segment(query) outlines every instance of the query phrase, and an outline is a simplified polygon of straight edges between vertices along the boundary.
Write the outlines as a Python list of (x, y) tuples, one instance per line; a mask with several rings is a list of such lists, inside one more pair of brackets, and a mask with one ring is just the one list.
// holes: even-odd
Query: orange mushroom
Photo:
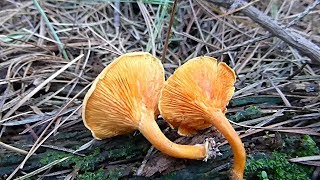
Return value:
[(196, 159), (204, 159), (209, 158), (214, 155), (210, 142), (194, 145), (182, 145), (174, 143), (167, 138), (162, 132), (158, 126), (155, 120), (159, 116), (158, 103), (161, 89), (165, 81), (164, 76), (164, 70), (160, 61), (148, 53), (142, 52), (134, 52), (125, 54), (117, 58), (100, 73), (87, 93), (83, 101), (82, 114), (84, 124), (91, 131), (94, 138), (99, 140), (115, 136), (129, 133), (138, 130), (149, 140), (154, 147), (166, 154), (177, 158)]
[(236, 76), (234, 72), (229, 66), (222, 62), (218, 63), (216, 59), (206, 56), (191, 59), (176, 70), (173, 75), (169, 78), (162, 89), (159, 102), (159, 107), (160, 113), (167, 122), (174, 128), (178, 128), (178, 133), (185, 136), (196, 133), (199, 130), (205, 129), (213, 125), (225, 136), (231, 146), (234, 156), (234, 166), (231, 175), (232, 179), (243, 179), (243, 174), (245, 166), (246, 156), (245, 150), (241, 140), (225, 116), (226, 107), (234, 92), (234, 84), (236, 80)]

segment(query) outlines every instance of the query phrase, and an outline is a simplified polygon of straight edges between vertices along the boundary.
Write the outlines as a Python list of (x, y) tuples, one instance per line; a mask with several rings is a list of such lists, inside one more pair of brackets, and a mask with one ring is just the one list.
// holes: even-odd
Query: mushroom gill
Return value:
[(117, 58), (100, 73), (87, 93), (83, 101), (82, 114), (84, 124), (92, 133), (95, 138), (99, 140), (133, 132), (133, 131), (138, 130), (159, 150), (166, 154), (177, 158), (198, 159), (206, 159), (211, 155), (208, 141), (204, 144), (190, 145), (182, 145), (174, 143), (167, 138), (162, 132), (155, 121), (159, 114), (158, 107), (158, 103), (161, 89), (165, 81), (164, 76), (164, 70), (160, 61), (149, 53), (141, 52), (123, 54)]
[(236, 76), (234, 72), (229, 66), (222, 62), (218, 63), (216, 59), (207, 56), (199, 57), (190, 60), (177, 69), (171, 77), (170, 76), (162, 89), (159, 102), (159, 110), (164, 119), (174, 128), (178, 128), (178, 133), (185, 136), (196, 133), (198, 131), (213, 126), (217, 128), (219, 132), (223, 134), (231, 146), (234, 156), (234, 164), (231, 177), (234, 179), (243, 179), (243, 174), (245, 166), (246, 156), (245, 150), (240, 138), (225, 116), (226, 107), (234, 92), (234, 84), (236, 80)]

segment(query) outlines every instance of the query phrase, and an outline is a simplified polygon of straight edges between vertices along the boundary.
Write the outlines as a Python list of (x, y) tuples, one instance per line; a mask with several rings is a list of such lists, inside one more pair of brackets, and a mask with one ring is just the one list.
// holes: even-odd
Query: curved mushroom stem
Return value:
[(231, 179), (236, 180), (242, 180), (246, 161), (246, 153), (242, 142), (240, 138), (221, 110), (217, 110), (219, 111), (215, 111), (211, 114), (211, 118), (209, 118), (209, 120), (227, 140), (229, 143), (232, 149), (234, 156), (234, 163), (233, 168), (231, 172)]
[(208, 146), (210, 145), (208, 143), (192, 145), (185, 145), (177, 144), (168, 139), (162, 132), (159, 127), (155, 120), (153, 112), (143, 112), (141, 115), (141, 119), (139, 125), (139, 129), (140, 131), (145, 137), (155, 148), (168, 155), (176, 158), (193, 159), (201, 160), (206, 159), (210, 155)]

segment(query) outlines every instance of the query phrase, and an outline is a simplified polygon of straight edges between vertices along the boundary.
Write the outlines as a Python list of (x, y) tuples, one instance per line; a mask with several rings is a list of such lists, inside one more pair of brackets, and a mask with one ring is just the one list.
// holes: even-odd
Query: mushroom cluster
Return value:
[(136, 130), (139, 130), (153, 146), (162, 152), (170, 156), (178, 158), (205, 160), (215, 155), (214, 150), (211, 146), (210, 139), (203, 144), (189, 145), (182, 145), (174, 143), (167, 138), (162, 132), (155, 120), (159, 116), (158, 103), (161, 90), (165, 81), (163, 67), (160, 61), (149, 53), (141, 52), (134, 52), (125, 54), (117, 58), (102, 71), (95, 80), (85, 96), (82, 108), (82, 116), (85, 126), (91, 131), (94, 138), (99, 140), (123, 134), (127, 134)]
[(93, 137), (99, 140), (119, 135), (126, 134), (139, 130), (153, 146), (162, 152), (172, 157), (188, 159), (206, 160), (216, 155), (215, 143), (210, 139), (206, 140), (203, 144), (189, 145), (185, 145), (177, 144), (169, 140), (163, 133), (155, 121), (160, 113), (167, 122), (174, 128), (178, 128), (178, 133), (185, 136), (195, 134), (198, 130), (202, 130), (212, 126), (216, 127), (225, 137), (230, 144), (234, 154), (234, 164), (231, 179), (243, 179), (243, 175), (246, 157), (245, 151), (240, 138), (225, 116), (226, 107), (234, 92), (234, 85), (236, 78), (234, 71), (224, 63), (218, 63), (214, 58), (206, 57), (200, 57), (190, 60), (176, 70), (172, 76), (165, 82), (163, 66), (159, 60), (148, 53), (144, 52), (126, 53), (117, 58), (100, 73), (87, 93), (83, 101), (82, 114), (84, 124), (92, 133)]

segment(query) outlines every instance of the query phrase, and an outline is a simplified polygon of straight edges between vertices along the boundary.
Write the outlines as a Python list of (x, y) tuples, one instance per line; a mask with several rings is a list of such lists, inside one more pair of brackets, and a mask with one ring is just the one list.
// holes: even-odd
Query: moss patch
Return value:
[(312, 168), (307, 166), (302, 165), (293, 163), (290, 163), (287, 159), (289, 158), (286, 153), (275, 152), (270, 155), (263, 154), (259, 154), (252, 156), (248, 156), (245, 173), (246, 171), (246, 179), (258, 179), (256, 178), (263, 179), (260, 172), (265, 171), (270, 179), (276, 179), (280, 180), (291, 179), (303, 180), (310, 179), (312, 172)]
[(47, 164), (57, 159), (61, 159), (61, 158), (69, 156), (70, 158), (63, 162), (58, 165), (58, 166), (63, 167), (69, 167), (74, 165), (76, 169), (77, 167), (79, 170), (86, 171), (94, 170), (96, 165), (101, 162), (105, 160), (106, 157), (104, 153), (100, 153), (100, 149), (96, 148), (93, 152), (93, 153), (84, 157), (79, 156), (68, 153), (58, 151), (54, 151), (50, 150), (49, 151), (45, 153), (45, 155), (40, 161), (43, 165)]
[(313, 171), (313, 167), (300, 164), (296, 163), (292, 163), (287, 160), (291, 158), (304, 156), (319, 155), (319, 149), (310, 136), (305, 135), (303, 136), (287, 136), (284, 140), (283, 148), (270, 154), (260, 153), (249, 155), (247, 160), (245, 173), (246, 179), (263, 179), (261, 172), (265, 171), (269, 179), (292, 179), (303, 180), (310, 179)]
[(100, 169), (94, 172), (86, 172), (82, 174), (79, 174), (76, 179), (79, 180), (95, 180), (106, 179), (106, 177), (105, 173), (103, 169)]
[(249, 107), (242, 111), (238, 112), (234, 115), (229, 116), (228, 118), (233, 121), (238, 122), (248, 119), (251, 119), (259, 117), (262, 115), (261, 110), (259, 107), (255, 106), (249, 106)]

